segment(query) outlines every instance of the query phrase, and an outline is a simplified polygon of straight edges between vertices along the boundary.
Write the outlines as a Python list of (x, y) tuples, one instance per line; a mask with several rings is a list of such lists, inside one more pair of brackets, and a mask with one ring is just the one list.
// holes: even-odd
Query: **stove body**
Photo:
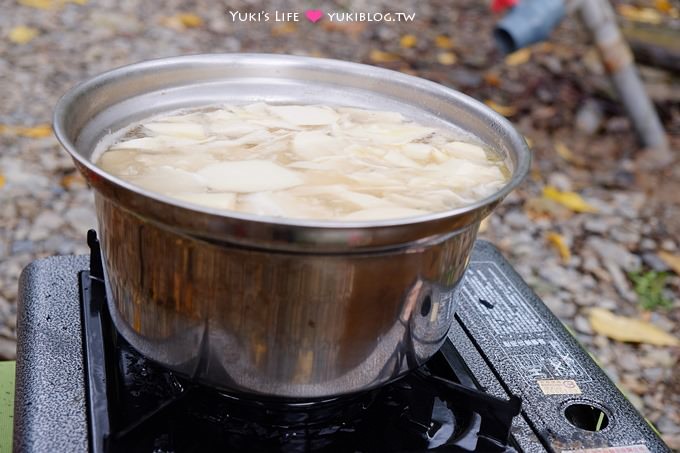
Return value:
[(250, 401), (185, 382), (142, 358), (120, 338), (107, 320), (98, 256), (56, 257), (34, 262), (23, 272), (20, 285), (14, 439), (15, 452), (196, 451), (423, 451), (638, 453), (670, 451), (596, 364), (490, 243), (478, 240), (461, 291), (458, 312), (443, 349), (419, 371), (376, 391), (312, 404)]

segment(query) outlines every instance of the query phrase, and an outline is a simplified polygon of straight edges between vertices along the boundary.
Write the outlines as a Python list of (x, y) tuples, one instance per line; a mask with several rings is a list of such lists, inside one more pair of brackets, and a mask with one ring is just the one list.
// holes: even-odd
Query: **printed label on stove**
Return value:
[(629, 446), (618, 446), (614, 447), (594, 448), (588, 449), (566, 450), (562, 450), (561, 453), (651, 453), (648, 448), (644, 445), (631, 445)]
[(538, 380), (536, 381), (544, 395), (548, 395), (563, 394), (571, 394), (569, 395), (581, 394), (581, 390), (575, 380)]
[[(507, 361), (515, 367), (527, 384), (536, 385), (536, 380), (577, 380), (581, 382), (591, 381), (589, 377), (563, 344), (561, 340), (548, 323), (539, 316), (497, 264), (491, 261), (476, 261), (471, 264), (461, 286), (461, 295), (466, 301), (464, 310), (459, 310), (459, 315), (467, 325), (472, 326), (476, 323), (483, 322), (489, 327), (485, 330), (493, 334), (491, 338), (478, 338), (478, 341), (492, 342), (497, 345), (496, 350), (502, 361)], [(484, 348), (489, 350), (488, 343)]]

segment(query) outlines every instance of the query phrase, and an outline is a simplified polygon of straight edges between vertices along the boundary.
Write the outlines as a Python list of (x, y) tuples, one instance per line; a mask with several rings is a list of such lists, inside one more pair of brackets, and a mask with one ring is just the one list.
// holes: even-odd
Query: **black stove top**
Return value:
[(636, 453), (669, 451), (630, 404), (491, 245), (479, 240), (461, 290), (462, 302), (446, 343), (429, 362), (405, 377), (381, 388), (347, 396), (311, 401), (269, 400), (225, 393), (183, 379), (140, 356), (113, 328), (107, 310), (97, 243), (94, 234), (89, 235), (92, 257), (57, 257), (31, 264), (21, 278), (14, 445), (16, 451), (168, 452), (259, 451), (417, 452), (424, 451)]

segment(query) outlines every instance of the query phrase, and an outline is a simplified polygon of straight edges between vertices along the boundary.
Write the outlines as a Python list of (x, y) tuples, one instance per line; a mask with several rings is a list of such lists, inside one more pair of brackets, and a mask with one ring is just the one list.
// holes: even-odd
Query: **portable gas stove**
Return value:
[(191, 383), (141, 357), (117, 334), (108, 315), (98, 243), (94, 232), (89, 233), (91, 256), (62, 256), (36, 261), (27, 267), (20, 281), (14, 447), (17, 452), (132, 452), (299, 451), (386, 452), (398, 451), (493, 452), (638, 453), (670, 451), (640, 415), (491, 244), (478, 240), (462, 288), (458, 313), (445, 345), (427, 364), (398, 381), (364, 393), (316, 401), (296, 402), (263, 399), (253, 400)]

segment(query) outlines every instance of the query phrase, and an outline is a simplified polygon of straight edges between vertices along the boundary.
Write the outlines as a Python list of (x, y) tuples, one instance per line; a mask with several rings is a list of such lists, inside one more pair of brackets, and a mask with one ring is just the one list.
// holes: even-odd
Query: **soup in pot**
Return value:
[(257, 103), (246, 105), (224, 105), (176, 112), (148, 119), (102, 141), (95, 155), (96, 164), (111, 174), (138, 186), (189, 203), (215, 209), (289, 218), (350, 221), (404, 218), (463, 207), (493, 194), (506, 183), (510, 175), (501, 157), (493, 150), (443, 129), (424, 125), (408, 119), (399, 113), (320, 105), (275, 105)]

